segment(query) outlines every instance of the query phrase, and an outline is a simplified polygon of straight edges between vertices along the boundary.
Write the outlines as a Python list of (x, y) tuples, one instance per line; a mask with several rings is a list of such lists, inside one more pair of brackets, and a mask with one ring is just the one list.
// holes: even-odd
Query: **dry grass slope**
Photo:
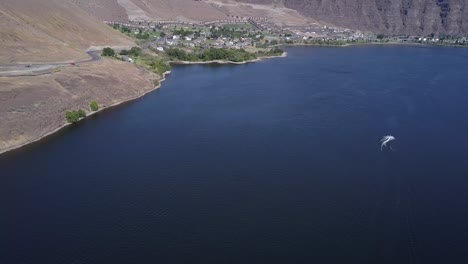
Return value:
[(0, 34), (2, 50), (0, 48), (0, 63), (31, 62), (49, 62), (79, 60), (88, 58), (84, 51), (91, 46), (102, 46), (106, 45), (117, 46), (133, 46), (133, 41), (109, 27), (68, 0), (1, 0), (0, 5)]
[(154, 81), (161, 78), (156, 75), (138, 68), (128, 63), (104, 59), (98, 62), (77, 67), (63, 68), (60, 72), (36, 77), (0, 77), (0, 153), (14, 146), (19, 146), (37, 139), (65, 124), (65, 112), (72, 109), (84, 109), (89, 111), (89, 102), (96, 101), (101, 105), (108, 106), (120, 102), (132, 99), (152, 90), (154, 86)]

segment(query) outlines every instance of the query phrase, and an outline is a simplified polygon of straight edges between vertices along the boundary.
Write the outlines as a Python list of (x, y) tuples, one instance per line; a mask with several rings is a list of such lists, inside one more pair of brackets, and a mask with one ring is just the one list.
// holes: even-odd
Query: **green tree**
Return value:
[(166, 33), (165, 32), (161, 32), (160, 35), (161, 39), (162, 38), (166, 37)]
[(67, 111), (65, 115), (66, 117), (67, 122), (71, 123), (75, 123), (79, 120), (79, 116), (77, 111)]
[(139, 56), (143, 53), (142, 52), (141, 48), (137, 47), (132, 47), (130, 50), (128, 55), (135, 56)]
[(186, 61), (188, 60), (188, 56), (187, 52), (181, 49), (177, 48), (170, 48), (166, 50), (166, 54), (172, 58), (170, 59), (183, 60), (181, 61)]
[(106, 56), (111, 57), (115, 56), (115, 52), (112, 48), (108, 47), (104, 48), (102, 52), (102, 56)]
[(129, 33), (132, 31), (130, 29), (126, 27), (122, 27), (121, 29), (122, 33)]
[(147, 33), (143, 33), (145, 34), (139, 33), (141, 34), (137, 34), (136, 37), (138, 39), (149, 39), (150, 35)]
[(86, 112), (84, 110), (80, 109), (77, 111), (78, 113), (79, 118), (83, 118), (86, 117)]
[(99, 106), (96, 101), (94, 101), (90, 103), (90, 107), (92, 111), (97, 111), (99, 110)]

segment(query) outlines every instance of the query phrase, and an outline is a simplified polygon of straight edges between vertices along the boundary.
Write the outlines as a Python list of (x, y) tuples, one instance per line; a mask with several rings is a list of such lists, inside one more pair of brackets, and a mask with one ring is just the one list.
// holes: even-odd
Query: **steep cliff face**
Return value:
[(343, 27), (372, 31), (377, 33), (394, 34), (443, 34), (464, 35), (468, 34), (468, 0), (240, 0), (244, 2), (264, 4), (280, 3), (289, 8), (297, 10), (303, 14), (312, 18)]

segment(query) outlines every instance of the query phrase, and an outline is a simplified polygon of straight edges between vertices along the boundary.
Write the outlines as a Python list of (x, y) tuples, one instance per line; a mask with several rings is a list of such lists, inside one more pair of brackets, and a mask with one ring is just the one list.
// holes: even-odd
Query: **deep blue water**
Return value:
[[(101, 113), (38, 143), (0, 156), (0, 264), (112, 263), (464, 263), (468, 258), (468, 53), (467, 49), (390, 46), (365, 46), (348, 48), (288, 48), (289, 57), (240, 66), (177, 66), (161, 89), (135, 101)], [(395, 136), (394, 151), (380, 151), (379, 139), (388, 134)]]

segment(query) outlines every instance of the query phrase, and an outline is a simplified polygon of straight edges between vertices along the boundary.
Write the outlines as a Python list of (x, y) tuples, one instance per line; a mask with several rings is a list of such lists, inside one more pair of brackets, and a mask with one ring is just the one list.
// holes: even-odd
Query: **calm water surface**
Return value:
[[(161, 89), (141, 99), (102, 113), (31, 146), (0, 156), (0, 264), (128, 263), (465, 263), (468, 258), (468, 50), (452, 48), (369, 46), (346, 48), (288, 48), (289, 57), (240, 66), (177, 66)], [(379, 139), (388, 133), (395, 136), (394, 152), (380, 150)]]

